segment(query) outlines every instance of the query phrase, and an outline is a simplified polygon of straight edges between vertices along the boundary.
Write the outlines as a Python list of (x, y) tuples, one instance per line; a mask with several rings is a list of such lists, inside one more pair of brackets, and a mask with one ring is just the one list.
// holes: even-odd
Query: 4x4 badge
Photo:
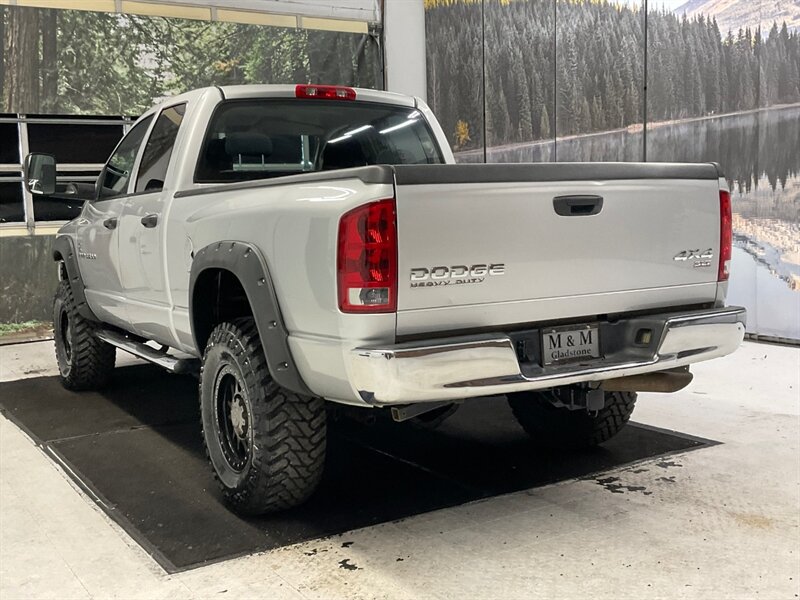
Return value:
[(709, 260), (713, 258), (713, 250), (714, 249), (710, 248), (702, 252), (698, 249), (690, 250), (685, 250), (675, 255), (673, 259), (675, 261), (687, 261), (693, 259)]

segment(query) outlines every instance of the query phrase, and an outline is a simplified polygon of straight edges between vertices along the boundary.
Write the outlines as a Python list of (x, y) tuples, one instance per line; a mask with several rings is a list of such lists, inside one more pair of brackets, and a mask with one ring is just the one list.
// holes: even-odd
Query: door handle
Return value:
[(158, 221), (158, 214), (150, 214), (141, 218), (141, 224), (148, 228), (153, 228), (157, 225)]
[(103, 221), (103, 223), (104, 227), (110, 230), (112, 230), (116, 229), (118, 223), (118, 219), (116, 218), (110, 218)]
[(595, 195), (572, 195), (568, 196), (560, 196), (553, 198), (553, 204), (556, 213), (561, 216), (589, 216), (598, 214), (602, 210), (603, 204), (603, 197)]

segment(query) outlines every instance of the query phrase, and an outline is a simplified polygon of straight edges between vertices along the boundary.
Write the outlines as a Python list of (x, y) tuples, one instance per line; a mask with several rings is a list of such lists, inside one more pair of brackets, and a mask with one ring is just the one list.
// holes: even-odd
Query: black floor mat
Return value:
[(261, 551), (505, 493), (587, 475), (646, 458), (709, 445), (707, 440), (632, 424), (604, 447), (582, 452), (545, 452), (534, 448), (514, 420), (504, 400), (491, 399), (468, 402), (440, 428), (433, 431), (381, 419), (371, 426), (344, 419), (330, 423), (328, 456), (324, 480), (315, 496), (301, 508), (269, 517), (245, 520), (236, 517), (224, 506), (203, 453), (198, 420), (197, 383), (192, 378), (173, 376), (149, 365), (118, 368), (111, 386), (101, 393), (68, 393), (55, 377), (47, 377), (0, 384), (0, 404), (4, 413), (37, 440), (97, 502), (170, 572), (238, 555)]

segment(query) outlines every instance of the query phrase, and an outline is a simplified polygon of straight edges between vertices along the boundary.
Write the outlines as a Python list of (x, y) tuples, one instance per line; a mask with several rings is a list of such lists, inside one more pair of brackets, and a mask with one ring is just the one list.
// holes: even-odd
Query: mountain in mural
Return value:
[(800, 29), (800, 0), (689, 0), (673, 11), (679, 15), (686, 14), (689, 18), (700, 14), (716, 18), (721, 31), (733, 30), (734, 32), (741, 28), (754, 27), (760, 22), (763, 29), (768, 30), (776, 20), (780, 26), (785, 20), (788, 27), (796, 30)]

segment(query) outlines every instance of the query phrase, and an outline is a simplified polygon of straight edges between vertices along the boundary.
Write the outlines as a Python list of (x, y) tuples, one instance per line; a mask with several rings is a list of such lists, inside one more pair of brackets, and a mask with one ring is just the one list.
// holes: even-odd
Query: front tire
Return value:
[(250, 317), (218, 325), (211, 333), (204, 354), (200, 378), (200, 403), (204, 443), (210, 461), (226, 502), (237, 512), (244, 515), (255, 515), (287, 509), (301, 504), (311, 496), (320, 481), (324, 466), (326, 443), (326, 413), (323, 399), (300, 395), (280, 387), (271, 378), (256, 326)]
[(508, 400), (515, 418), (536, 444), (544, 447), (560, 449), (576, 449), (596, 446), (609, 440), (618, 434), (627, 423), (633, 411), (637, 397), (636, 392), (605, 392), (605, 404), (603, 409), (595, 412), (584, 410), (573, 410), (563, 407), (556, 407), (542, 392), (522, 392), (509, 395)]
[(115, 363), (116, 349), (95, 336), (96, 324), (84, 318), (78, 311), (69, 283), (63, 279), (58, 286), (54, 301), (53, 321), (55, 344), (55, 352), (62, 384), (66, 389), (75, 391), (99, 389), (105, 385), (112, 374)]

